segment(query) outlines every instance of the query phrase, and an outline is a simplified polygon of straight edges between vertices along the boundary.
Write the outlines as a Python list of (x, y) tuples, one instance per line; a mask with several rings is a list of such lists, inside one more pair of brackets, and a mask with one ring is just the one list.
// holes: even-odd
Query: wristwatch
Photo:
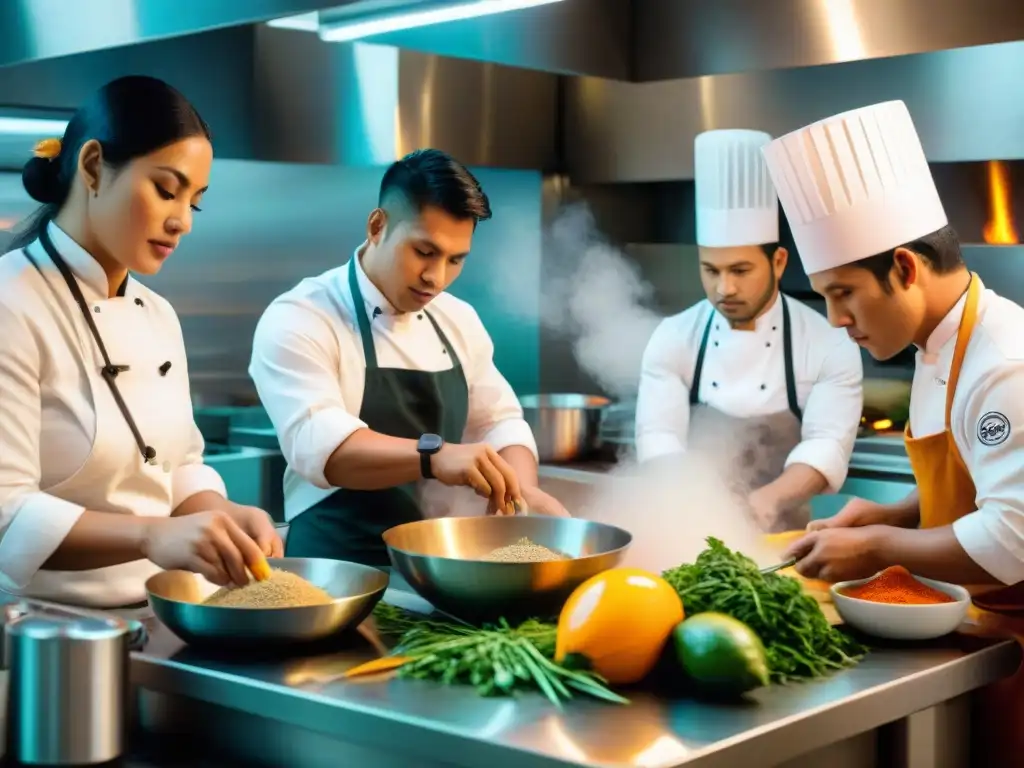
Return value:
[(417, 446), (417, 450), (420, 455), (421, 476), (426, 479), (433, 479), (434, 477), (431, 466), (431, 457), (440, 451), (444, 444), (444, 440), (439, 435), (428, 433), (422, 435), (419, 439)]

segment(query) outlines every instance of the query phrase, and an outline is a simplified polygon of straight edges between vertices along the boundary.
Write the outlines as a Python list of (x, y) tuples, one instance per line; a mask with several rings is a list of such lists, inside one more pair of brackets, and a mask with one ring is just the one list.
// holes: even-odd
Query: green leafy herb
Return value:
[(753, 560), (728, 548), (718, 539), (707, 538), (708, 546), (697, 558), (696, 562), (667, 570), (662, 574), (682, 598), (687, 617), (710, 610), (725, 613), (745, 623), (760, 637), (766, 648), (772, 683), (781, 683), (818, 678), (855, 664), (867, 650), (855, 639), (831, 626), (815, 599), (805, 593), (799, 581), (776, 573), (762, 574)]
[(611, 691), (603, 678), (590, 671), (570, 669), (553, 661), (557, 630), (555, 625), (530, 620), (513, 627), (503, 621), (480, 628), (421, 617), (385, 603), (379, 603), (374, 613), (380, 635), (399, 638), (393, 652), (413, 659), (398, 670), (399, 676), (451, 684), (469, 684), (484, 696), (512, 695), (522, 690), (538, 690), (557, 706), (579, 693), (610, 702), (626, 704), (628, 700)]

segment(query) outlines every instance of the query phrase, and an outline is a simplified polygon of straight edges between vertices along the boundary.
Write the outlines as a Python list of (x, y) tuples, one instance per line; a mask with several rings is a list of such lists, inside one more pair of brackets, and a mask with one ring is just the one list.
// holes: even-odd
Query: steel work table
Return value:
[[(740, 765), (775, 766), (799, 759), (799, 765), (893, 765), (892, 749), (906, 757), (911, 740), (934, 750), (953, 749), (948, 740), (961, 738), (969, 720), (968, 693), (1014, 672), (1022, 657), (1016, 642), (985, 641), (957, 635), (933, 643), (886, 647), (873, 651), (858, 666), (819, 682), (756, 691), (748, 704), (713, 704), (685, 698), (667, 699), (648, 691), (630, 691), (631, 705), (621, 706), (580, 699), (559, 710), (535, 694), (514, 699), (480, 698), (472, 690), (397, 679), (364, 678), (320, 684), (304, 681), (309, 675), (345, 669), (377, 656), (370, 643), (357, 634), (330, 648), (286, 658), (216, 655), (187, 648), (162, 626), (155, 626), (147, 650), (133, 655), (132, 680), (138, 690), (139, 718), (149, 733), (189, 734), (190, 739), (221, 745), (229, 755), (262, 764), (296, 768), (345, 765), (412, 768), (452, 767), (523, 768), (606, 765), (711, 768)], [(401, 606), (423, 609), (426, 605), (395, 580), (385, 599)]]

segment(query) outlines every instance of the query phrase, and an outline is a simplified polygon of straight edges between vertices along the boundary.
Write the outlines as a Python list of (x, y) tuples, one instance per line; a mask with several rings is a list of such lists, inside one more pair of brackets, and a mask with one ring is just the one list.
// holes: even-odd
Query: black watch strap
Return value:
[(420, 455), (420, 465), (422, 477), (426, 479), (434, 479), (434, 475), (432, 471), (432, 466), (431, 457), (440, 451), (444, 444), (444, 440), (438, 435), (429, 433), (421, 436), (416, 447)]

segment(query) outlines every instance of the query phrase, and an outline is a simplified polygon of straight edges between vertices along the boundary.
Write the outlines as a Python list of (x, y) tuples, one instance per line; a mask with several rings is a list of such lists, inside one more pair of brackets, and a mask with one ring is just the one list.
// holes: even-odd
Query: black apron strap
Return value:
[(780, 298), (783, 303), (783, 328), (784, 360), (788, 406), (790, 410), (797, 419), (802, 421), (802, 413), (798, 403), (794, 370), (793, 353), (793, 345), (789, 309), (786, 297), (780, 293)]
[(378, 367), (370, 322), (365, 309), (365, 301), (358, 284), (356, 269), (356, 260), (359, 254), (353, 254), (350, 264), (348, 279), (354, 305), (366, 363), (366, 369), (371, 370)]
[(707, 344), (715, 315), (713, 306), (711, 312), (703, 333), (696, 361), (693, 378), (690, 389), (689, 402), (691, 406), (699, 403), (699, 391)]
[(447, 337), (431, 314), (423, 310), (442, 343), (447, 353), (453, 362), (453, 366), (457, 365), (460, 361), (455, 352), (455, 351)]

